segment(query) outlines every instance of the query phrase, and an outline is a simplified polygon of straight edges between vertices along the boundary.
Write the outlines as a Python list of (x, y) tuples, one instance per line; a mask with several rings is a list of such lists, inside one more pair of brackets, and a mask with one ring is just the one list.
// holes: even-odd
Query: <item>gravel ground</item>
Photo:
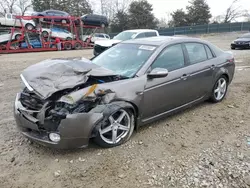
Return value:
[[(237, 68), (234, 81), (230, 87), (226, 99), (220, 104), (203, 103), (183, 112), (144, 127), (134, 134), (130, 141), (123, 145), (112, 149), (102, 149), (93, 144), (86, 149), (67, 151), (61, 151), (49, 149), (30, 142), (17, 131), (12, 112), (14, 98), (20, 87), (19, 73), (28, 66), (44, 59), (55, 57), (75, 57), (79, 56), (90, 57), (92, 53), (89, 49), (80, 51), (50, 52), (18, 54), (0, 55), (0, 113), (0, 188), (7, 188), (49, 188), (74, 187), (95, 188), (109, 188), (124, 187), (128, 188), (143, 187), (181, 187), (242, 188), (250, 187), (250, 132), (249, 128), (250, 120), (250, 69), (243, 66), (250, 66), (250, 50), (239, 50), (233, 51), (237, 61)], [(212, 42), (223, 49), (228, 50), (230, 42), (237, 37), (237, 33), (206, 35), (200, 37)]]

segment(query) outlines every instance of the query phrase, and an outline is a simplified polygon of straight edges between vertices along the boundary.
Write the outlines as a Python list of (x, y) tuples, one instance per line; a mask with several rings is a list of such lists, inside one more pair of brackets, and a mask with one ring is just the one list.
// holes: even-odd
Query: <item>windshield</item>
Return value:
[(124, 31), (126, 32), (122, 32), (115, 36), (114, 39), (119, 40), (125, 41), (126, 40), (132, 39), (135, 34), (138, 34), (136, 32), (132, 32)]
[(113, 71), (118, 75), (120, 75), (126, 77), (133, 77), (141, 67), (148, 59), (152, 54), (156, 48), (155, 46), (142, 45), (136, 44), (117, 44), (117, 45), (105, 51), (98, 56), (93, 59), (92, 62), (100, 66)]
[(241, 38), (250, 38), (250, 34), (248, 33), (249, 34), (245, 34), (240, 37)]

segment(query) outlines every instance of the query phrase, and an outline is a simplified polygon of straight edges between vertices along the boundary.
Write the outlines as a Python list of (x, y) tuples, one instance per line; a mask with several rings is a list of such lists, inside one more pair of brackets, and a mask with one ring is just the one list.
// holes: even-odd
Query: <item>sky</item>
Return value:
[[(157, 18), (166, 18), (168, 13), (170, 13), (176, 10), (181, 8), (185, 9), (185, 7), (189, 4), (189, 0), (148, 0), (148, 2), (152, 4), (154, 9), (154, 13)], [(222, 15), (231, 4), (234, 1), (232, 0), (207, 0), (207, 2), (209, 5), (211, 9), (211, 14), (212, 12), (213, 17), (220, 15)], [(250, 11), (250, 0), (239, 0), (241, 1), (237, 4), (243, 8), (241, 9), (248, 9), (246, 10)]]

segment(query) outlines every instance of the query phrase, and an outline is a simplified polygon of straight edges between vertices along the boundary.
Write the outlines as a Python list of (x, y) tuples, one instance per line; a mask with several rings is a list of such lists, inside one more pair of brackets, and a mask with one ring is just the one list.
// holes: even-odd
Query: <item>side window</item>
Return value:
[(11, 17), (12, 19), (11, 14), (7, 14), (7, 19), (11, 19)]
[(145, 33), (141, 33), (139, 34), (134, 38), (145, 38)]
[(187, 50), (190, 62), (190, 64), (195, 64), (201, 62), (202, 62), (208, 59), (207, 56), (205, 48), (203, 44), (197, 43), (186, 43), (185, 46)]
[(214, 58), (213, 54), (210, 48), (206, 45), (205, 46), (205, 47), (207, 54), (208, 59), (210, 59)]
[(184, 56), (181, 44), (177, 44), (166, 48), (156, 59), (151, 68), (153, 69), (156, 68), (164, 68), (168, 70), (168, 71), (172, 71), (184, 67), (185, 63)]
[(105, 35), (106, 38), (109, 39), (110, 39), (109, 35)]
[(145, 35), (147, 37), (152, 37), (157, 36), (156, 32), (146, 32)]
[(103, 34), (100, 34), (99, 37), (101, 38), (105, 38)]

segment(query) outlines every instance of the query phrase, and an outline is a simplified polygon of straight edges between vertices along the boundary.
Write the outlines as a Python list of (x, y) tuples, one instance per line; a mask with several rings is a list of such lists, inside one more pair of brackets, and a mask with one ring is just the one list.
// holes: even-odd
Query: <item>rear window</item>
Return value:
[(190, 64), (195, 64), (201, 62), (202, 62), (208, 59), (207, 56), (207, 55), (204, 45), (200, 43), (186, 43), (185, 46), (187, 50), (190, 62)]

